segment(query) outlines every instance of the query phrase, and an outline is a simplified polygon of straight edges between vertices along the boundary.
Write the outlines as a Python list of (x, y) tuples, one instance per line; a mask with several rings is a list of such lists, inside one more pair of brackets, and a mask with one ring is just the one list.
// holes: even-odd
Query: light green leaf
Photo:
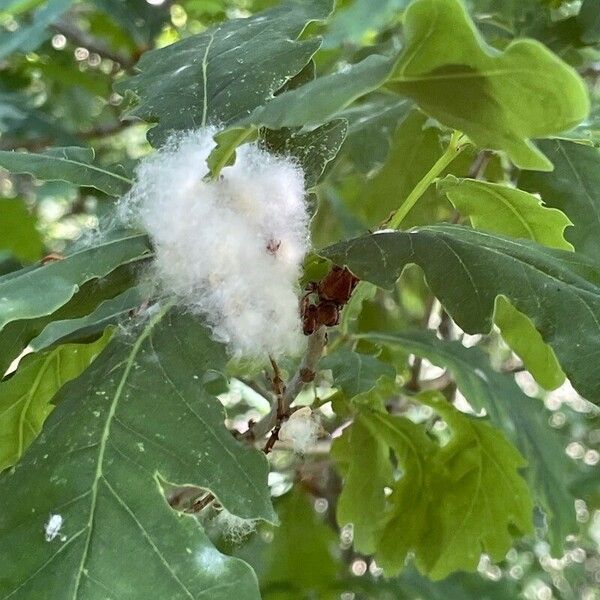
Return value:
[(339, 567), (333, 553), (337, 545), (337, 537), (334, 531), (321, 520), (313, 508), (310, 498), (296, 487), (292, 491), (277, 501), (276, 508), (281, 524), (274, 532), (273, 540), (264, 552), (265, 571), (261, 581), (261, 589), (265, 598), (275, 597), (279, 600), (296, 600), (300, 598), (315, 597), (332, 600), (339, 595), (328, 591), (336, 579)]
[(501, 428), (515, 443), (528, 462), (527, 468), (524, 472), (535, 498), (547, 515), (552, 548), (556, 555), (562, 555), (562, 546), (566, 536), (577, 530), (572, 496), (568, 492), (569, 483), (573, 477), (573, 464), (564, 452), (564, 443), (559, 433), (548, 426), (548, 415), (540, 400), (525, 395), (511, 376), (494, 371), (484, 353), (479, 348), (466, 348), (458, 342), (444, 342), (429, 332), (408, 331), (403, 333), (385, 334), (373, 333), (365, 334), (366, 339), (376, 343), (395, 346), (399, 345), (407, 351), (424, 358), (436, 365), (450, 370), (459, 390), (476, 410), (486, 410), (495, 426)]
[(439, 225), (406, 232), (382, 232), (338, 244), (321, 251), (321, 255), (340, 265), (346, 264), (358, 277), (390, 289), (407, 264), (416, 263), (423, 269), (429, 286), (460, 327), (468, 333), (488, 333), (491, 329), (495, 300), (498, 295), (503, 295), (521, 312), (529, 317), (544, 339), (553, 349), (565, 373), (574, 386), (584, 397), (593, 402), (600, 402), (600, 381), (589, 365), (600, 352), (600, 269), (585, 257), (569, 252), (544, 248), (532, 242), (505, 238), (459, 226)]
[(64, 384), (80, 375), (104, 348), (110, 338), (110, 333), (91, 344), (71, 344), (61, 346), (47, 353), (24, 358), (16, 374), (6, 381), (0, 384), (0, 471), (16, 463), (30, 444), (38, 435), (46, 418), (54, 408), (51, 402), (58, 391)]
[[(162, 308), (135, 336), (117, 337), (75, 383), (67, 385), (41, 434), (14, 469), (0, 477), (0, 551), (5, 555), (19, 556), (19, 560), (5, 562), (0, 587), (0, 596), (26, 600), (40, 596), (48, 600), (81, 599), (130, 596), (173, 599), (260, 600), (255, 576), (247, 564), (220, 554), (211, 544), (196, 518), (172, 511), (161, 492), (161, 482), (192, 485), (211, 490), (229, 511), (243, 518), (274, 520), (267, 483), (267, 462), (262, 454), (243, 446), (225, 429), (223, 409), (204, 387), (226, 363), (224, 348), (210, 339), (205, 328), (188, 316), (165, 315)], [(51, 514), (62, 516), (62, 527), (54, 539), (45, 538), (44, 526)]]
[(458, 179), (450, 175), (438, 182), (438, 187), (449, 199), (462, 216), (468, 217), (475, 228), (518, 238), (528, 239), (550, 247), (573, 251), (573, 246), (564, 239), (564, 229), (573, 223), (560, 210), (544, 207), (542, 201), (529, 193), (504, 185), (469, 179)]
[(540, 147), (555, 165), (555, 170), (551, 173), (523, 172), (519, 178), (519, 186), (531, 192), (539, 193), (545, 204), (563, 211), (573, 223), (574, 227), (567, 229), (565, 238), (575, 246), (576, 251), (592, 258), (596, 263), (600, 265), (600, 153), (595, 147), (558, 139), (540, 142)]
[(377, 563), (389, 574), (396, 574), (403, 568), (409, 552), (414, 552), (416, 564), (421, 572), (433, 579), (440, 579), (457, 570), (476, 570), (482, 552), (486, 552), (495, 560), (501, 559), (512, 544), (511, 532), (522, 535), (532, 530), (532, 504), (525, 482), (517, 472), (525, 463), (520, 455), (499, 432), (482, 422), (463, 415), (441, 400), (428, 396), (427, 403), (432, 404), (448, 423), (453, 434), (449, 444), (440, 446), (427, 436), (423, 427), (405, 418), (391, 416), (386, 413), (362, 411), (358, 418), (377, 440), (393, 450), (402, 472), (402, 477), (391, 485), (392, 490), (386, 510), (379, 519), (380, 531), (377, 537), (375, 556)]
[[(426, 556), (425, 560), (432, 579), (440, 579), (452, 572), (460, 570), (475, 571), (479, 562), (481, 551), (485, 551), (495, 561), (501, 560), (512, 545), (512, 536), (533, 533), (533, 504), (527, 485), (519, 473), (526, 463), (522, 456), (506, 439), (503, 434), (483, 421), (468, 417), (453, 408), (441, 394), (427, 394), (420, 397), (420, 401), (428, 403), (446, 422), (452, 431), (451, 441), (439, 450), (437, 458), (445, 470), (445, 476), (451, 481), (444, 494), (444, 508), (438, 511), (438, 526), (444, 534), (429, 530), (430, 545), (425, 540)], [(437, 544), (438, 537), (442, 538)]]
[(36, 219), (30, 214), (22, 200), (18, 199), (0, 199), (0, 249), (9, 251), (16, 257), (27, 262), (37, 261), (41, 256), (43, 251), (43, 243), (40, 235), (36, 228)]
[(497, 296), (494, 314), (494, 322), (498, 327), (504, 340), (508, 345), (522, 360), (526, 368), (535, 379), (544, 389), (551, 390), (555, 389), (564, 383), (565, 376), (551, 347), (544, 342), (540, 334), (528, 317), (513, 307), (511, 303), (503, 296)]
[(346, 428), (342, 436), (334, 440), (331, 453), (342, 473), (344, 481), (344, 486), (338, 500), (336, 511), (337, 522), (342, 527), (349, 524), (353, 525), (353, 545), (357, 551), (366, 554), (373, 554), (376, 550), (380, 525), (386, 506), (385, 487), (390, 487), (394, 480), (393, 468), (390, 462), (389, 447), (372, 433), (358, 417), (350, 427)]
[(367, 392), (373, 389), (381, 378), (393, 379), (396, 374), (395, 369), (390, 365), (379, 360), (375, 357), (367, 354), (361, 354), (348, 349), (342, 348), (320, 360), (319, 368), (332, 371), (334, 387), (342, 390), (348, 398)]
[(259, 130), (254, 127), (234, 127), (220, 132), (214, 136), (215, 146), (207, 158), (206, 162), (213, 177), (217, 177), (223, 168), (234, 163), (236, 149), (242, 144), (258, 140)]
[(309, 22), (326, 19), (332, 8), (332, 0), (289, 0), (268, 10), (243, 19), (234, 19), (166, 47), (144, 53), (137, 66), (140, 73), (119, 83), (116, 88), (121, 94), (130, 89), (138, 98), (138, 103), (130, 112), (130, 116), (159, 123), (148, 133), (153, 145), (159, 145), (172, 130), (181, 130), (213, 124), (228, 126), (242, 119), (273, 96), (275, 92), (308, 63), (321, 44), (319, 39), (296, 40)]
[(118, 232), (107, 236), (96, 245), (81, 249), (61, 260), (54, 261), (44, 266), (19, 271), (0, 278), (0, 331), (11, 321), (36, 318), (51, 314), (69, 301), (79, 290), (83, 284), (106, 275), (120, 266), (146, 258), (151, 254), (146, 236), (132, 232)]
[(10, 151), (0, 151), (0, 166), (14, 173), (29, 173), (38, 179), (54, 181), (59, 180), (68, 182), (76, 185), (93, 187), (112, 196), (119, 196), (127, 191), (133, 182), (118, 169), (108, 169), (93, 163), (95, 154), (93, 149), (80, 147), (66, 147), (62, 148), (52, 148), (40, 154)]
[(531, 138), (545, 137), (570, 129), (586, 117), (589, 111), (589, 102), (585, 86), (574, 70), (536, 41), (523, 39), (512, 42), (501, 52), (486, 44), (474, 25), (460, 0), (414, 0), (406, 10), (404, 24), (406, 46), (387, 87), (400, 94), (413, 98), (423, 110), (447, 126), (463, 131), (480, 147), (505, 151), (516, 165), (524, 169), (551, 170), (551, 163), (532, 143)]
[(329, 120), (356, 99), (378, 88), (385, 82), (392, 70), (394, 63), (390, 58), (378, 55), (370, 55), (361, 62), (334, 73), (323, 76), (294, 89), (283, 92), (265, 104), (257, 108), (246, 118), (242, 120), (241, 124), (262, 126), (274, 129), (280, 129), (286, 127), (301, 127), (311, 129)]
[[(442, 153), (437, 129), (426, 125), (428, 118), (418, 110), (412, 110), (399, 125), (393, 137), (392, 145), (386, 162), (380, 171), (370, 180), (366, 180), (360, 199), (359, 207), (368, 224), (380, 223), (399, 207), (413, 189), (431, 168)], [(436, 220), (436, 205), (435, 189), (433, 185), (420, 200), (419, 207), (425, 210), (428, 220)]]

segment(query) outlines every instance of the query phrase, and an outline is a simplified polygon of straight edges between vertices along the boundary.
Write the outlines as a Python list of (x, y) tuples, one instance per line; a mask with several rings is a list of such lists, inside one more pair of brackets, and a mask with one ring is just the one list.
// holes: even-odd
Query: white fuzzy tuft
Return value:
[(234, 544), (239, 544), (256, 529), (256, 521), (239, 517), (231, 513), (225, 509), (222, 509), (215, 518), (212, 524), (219, 533), (228, 541)]
[(296, 288), (302, 261), (309, 247), (308, 219), (302, 170), (289, 160), (271, 155), (254, 144), (239, 148), (235, 165), (224, 168), (218, 181), (208, 182), (202, 180), (208, 171), (206, 160), (214, 145), (212, 128), (203, 128), (172, 137), (165, 146), (142, 162), (136, 171), (136, 183), (119, 205), (121, 219), (142, 225), (151, 237), (156, 250), (155, 272), (165, 291), (174, 295), (190, 310), (206, 317), (216, 339), (225, 342), (235, 356), (257, 356), (267, 353), (278, 356), (299, 351), (302, 341)]
[[(53, 541), (59, 535), (64, 521), (63, 517), (59, 514), (51, 514), (47, 522), (45, 523), (44, 528), (45, 540), (49, 542)], [(61, 541), (64, 541), (67, 537), (61, 536)]]
[(278, 437), (281, 441), (290, 443), (294, 451), (299, 454), (304, 454), (316, 443), (321, 427), (320, 420), (317, 414), (309, 407), (302, 407), (293, 413), (282, 425)]

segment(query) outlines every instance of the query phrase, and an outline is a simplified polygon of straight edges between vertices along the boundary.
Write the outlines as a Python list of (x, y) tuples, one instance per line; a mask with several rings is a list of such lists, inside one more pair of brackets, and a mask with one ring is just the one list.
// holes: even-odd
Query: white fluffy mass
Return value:
[(202, 128), (172, 137), (160, 150), (142, 161), (137, 169), (135, 184), (120, 204), (120, 216), (128, 222), (140, 224), (150, 235), (156, 250), (155, 266), (157, 277), (165, 292), (176, 296), (181, 304), (193, 312), (204, 315), (212, 329), (215, 338), (227, 344), (234, 356), (257, 356), (267, 353), (276, 356), (297, 352), (302, 343), (297, 291), (297, 283), (303, 259), (309, 247), (308, 219), (302, 170), (289, 159), (272, 155), (254, 144), (246, 145), (238, 149), (235, 164), (224, 168), (217, 181), (203, 181), (208, 172), (206, 160), (214, 146), (212, 128)]
[(302, 407), (293, 413), (282, 425), (278, 437), (280, 441), (291, 443), (294, 453), (303, 454), (316, 443), (321, 427), (319, 416), (309, 407)]

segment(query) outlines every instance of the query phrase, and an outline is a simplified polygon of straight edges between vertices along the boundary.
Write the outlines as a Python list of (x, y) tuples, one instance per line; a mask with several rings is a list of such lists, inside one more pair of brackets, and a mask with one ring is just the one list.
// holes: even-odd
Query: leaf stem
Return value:
[(425, 175), (417, 184), (408, 196), (404, 202), (389, 219), (386, 225), (391, 229), (398, 229), (401, 224), (407, 215), (431, 184), (444, 170), (462, 151), (466, 147), (465, 138), (462, 133), (458, 131), (453, 131), (448, 147), (442, 155)]

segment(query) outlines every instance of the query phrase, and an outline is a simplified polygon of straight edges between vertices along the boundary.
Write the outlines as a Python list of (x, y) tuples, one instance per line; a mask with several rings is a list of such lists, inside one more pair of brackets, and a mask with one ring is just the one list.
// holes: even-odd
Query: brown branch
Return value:
[[(307, 349), (296, 372), (285, 388), (280, 398), (281, 402), (278, 401), (267, 415), (257, 422), (246, 432), (242, 434), (241, 439), (252, 440), (260, 439), (270, 431), (279, 426), (289, 412), (291, 404), (306, 384), (312, 382), (316, 376), (317, 366), (326, 343), (327, 337), (325, 327), (320, 327), (308, 337)], [(270, 451), (277, 438), (275, 438), (269, 447), (269, 441), (265, 447), (265, 453), (268, 445)], [(278, 436), (279, 430), (275, 432)]]

